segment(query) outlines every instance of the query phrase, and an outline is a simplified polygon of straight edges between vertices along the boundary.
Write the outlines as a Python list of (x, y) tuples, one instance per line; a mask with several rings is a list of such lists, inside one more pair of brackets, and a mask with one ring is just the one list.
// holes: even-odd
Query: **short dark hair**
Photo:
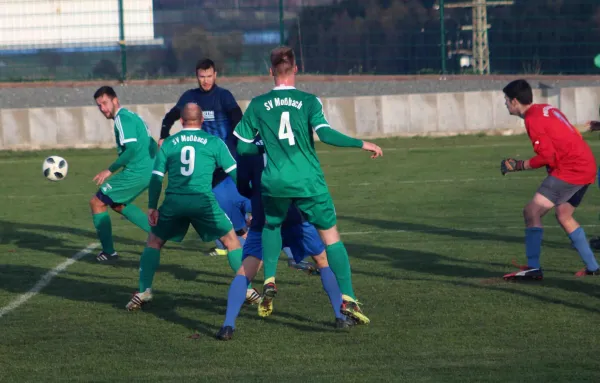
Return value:
[(215, 63), (210, 59), (206, 58), (206, 59), (199, 60), (196, 65), (196, 72), (197, 74), (198, 70), (207, 70), (211, 68), (216, 71)]
[(515, 99), (522, 105), (529, 105), (533, 103), (533, 94), (532, 89), (529, 83), (526, 80), (520, 79), (511, 82), (503, 88), (503, 92), (510, 100)]
[(94, 100), (106, 94), (109, 98), (113, 99), (117, 97), (117, 95), (113, 88), (109, 86), (101, 86), (94, 94)]
[(295, 65), (295, 55), (293, 49), (289, 47), (285, 46), (281, 46), (272, 50), (270, 55), (271, 65), (272, 70), (275, 75), (285, 75), (290, 73), (293, 69)]

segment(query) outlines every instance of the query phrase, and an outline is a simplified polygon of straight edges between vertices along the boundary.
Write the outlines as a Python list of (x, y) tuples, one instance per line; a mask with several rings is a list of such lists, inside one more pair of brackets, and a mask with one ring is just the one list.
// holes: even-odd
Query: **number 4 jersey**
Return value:
[(241, 121), (233, 133), (241, 140), (248, 143), (254, 142), (255, 135), (259, 134), (263, 142), (267, 158), (265, 169), (262, 176), (262, 194), (274, 197), (308, 197), (328, 193), (324, 177), (314, 146), (313, 132), (323, 127), (330, 127), (324, 115), (321, 101), (316, 96), (288, 86), (280, 86), (267, 93), (253, 99), (248, 106)]
[(162, 177), (168, 173), (168, 185), (165, 194), (207, 194), (212, 193), (212, 179), (214, 170), (221, 167), (227, 174), (236, 169), (236, 163), (225, 143), (219, 138), (199, 129), (184, 128), (180, 132), (165, 139), (158, 154), (152, 173)]

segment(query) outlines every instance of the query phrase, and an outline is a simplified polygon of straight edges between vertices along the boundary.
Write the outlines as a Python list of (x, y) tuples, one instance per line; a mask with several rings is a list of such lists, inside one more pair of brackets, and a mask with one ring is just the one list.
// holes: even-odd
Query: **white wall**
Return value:
[[(523, 120), (507, 114), (502, 92), (477, 92), (375, 96), (322, 99), (325, 113), (332, 127), (354, 137), (364, 138), (425, 135), (448, 135), (466, 133), (489, 132), (518, 133), (524, 131)], [(114, 147), (112, 120), (106, 120), (95, 106), (81, 107), (14, 109), (0, 109), (0, 149), (30, 149), (76, 147)], [(574, 124), (583, 124), (590, 119), (598, 119), (598, 108), (600, 104), (600, 87), (586, 88), (564, 88), (560, 93), (550, 97), (544, 96), (541, 91), (535, 91), (534, 98), (539, 103), (550, 102), (561, 109)], [(162, 119), (173, 104), (156, 104), (152, 105), (123, 105), (139, 113), (151, 128), (155, 137), (158, 138)], [(245, 109), (249, 101), (240, 101), (240, 106)], [(177, 122), (173, 131), (177, 131), (181, 128)]]

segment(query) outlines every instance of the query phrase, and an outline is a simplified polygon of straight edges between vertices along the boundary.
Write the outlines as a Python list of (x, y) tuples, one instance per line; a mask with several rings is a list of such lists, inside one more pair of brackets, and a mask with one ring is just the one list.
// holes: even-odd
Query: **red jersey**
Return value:
[(533, 104), (527, 111), (524, 117), (526, 129), (533, 146), (536, 156), (530, 159), (530, 167), (535, 168), (547, 166), (549, 174), (568, 183), (578, 185), (592, 184), (595, 180), (597, 168), (595, 159), (592, 151), (579, 132), (568, 120), (561, 111), (550, 105), (540, 104)]

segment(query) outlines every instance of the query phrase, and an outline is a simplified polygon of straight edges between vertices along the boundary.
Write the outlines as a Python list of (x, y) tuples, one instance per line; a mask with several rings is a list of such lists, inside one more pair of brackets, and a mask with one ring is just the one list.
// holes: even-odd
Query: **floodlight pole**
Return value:
[(444, 8), (472, 8), (472, 25), (468, 26), (466, 25), (461, 27), (462, 30), (472, 30), (472, 45), (473, 43), (472, 52), (473, 58), (475, 62), (474, 68), (480, 74), (490, 74), (490, 68), (488, 30), (491, 26), (487, 22), (487, 7), (496, 6), (513, 5), (515, 0), (473, 0), (470, 2), (465, 2), (445, 4), (443, 0), (439, 0), (439, 5), (435, 4), (435, 8), (439, 8), (441, 17), (442, 17)]

